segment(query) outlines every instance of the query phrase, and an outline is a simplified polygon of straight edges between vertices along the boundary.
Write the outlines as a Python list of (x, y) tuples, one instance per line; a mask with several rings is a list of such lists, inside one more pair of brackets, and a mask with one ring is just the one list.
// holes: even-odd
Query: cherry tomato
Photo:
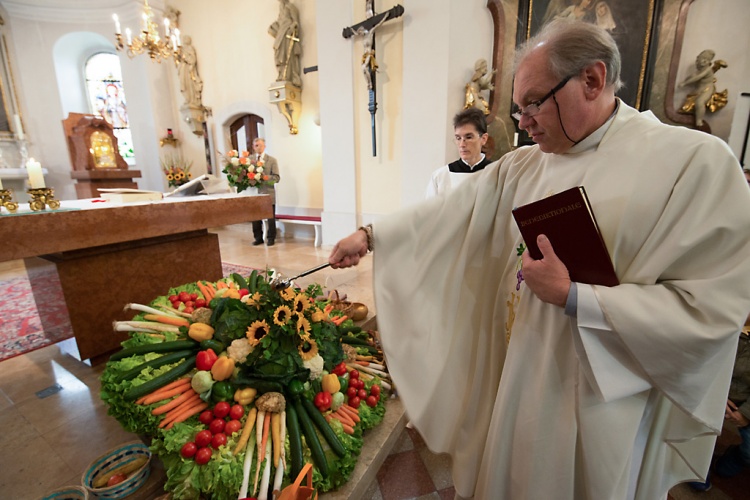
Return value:
[(170, 302), (174, 302), (179, 300), (179, 299), (178, 295), (170, 295), (168, 299), (169, 299)]
[(211, 448), (205, 447), (198, 450), (195, 456), (195, 460), (196, 464), (200, 465), (204, 465), (210, 461), (212, 456), (212, 452)]
[(226, 435), (223, 433), (219, 433), (214, 435), (211, 441), (211, 445), (214, 449), (218, 449), (218, 448), (226, 443), (227, 439)]
[(236, 420), (240, 420), (244, 414), (244, 408), (241, 404), (236, 404), (231, 407), (229, 414), (230, 419)]
[(347, 368), (346, 363), (342, 361), (342, 362), (335, 366), (332, 372), (338, 376), (342, 376), (346, 374), (347, 372)]
[(370, 395), (374, 396), (379, 398), (381, 391), (381, 389), (379, 385), (375, 384), (371, 386), (370, 391)]
[(207, 447), (210, 443), (213, 435), (209, 430), (204, 430), (197, 433), (195, 437), (195, 442), (198, 447), (201, 448)]
[(241, 429), (242, 425), (240, 421), (238, 420), (233, 420), (235, 419), (228, 421), (224, 428), (224, 432), (226, 435), (230, 435), (230, 436)]
[(216, 418), (209, 424), (209, 428), (210, 432), (214, 435), (225, 432), (224, 430), (226, 423), (222, 418)]
[(184, 291), (183, 291), (179, 293), (178, 297), (180, 301), (185, 302), (189, 300), (190, 300), (190, 294)]
[(347, 390), (346, 394), (348, 398), (351, 398), (357, 395), (358, 390), (355, 386), (351, 385), (347, 388)]
[(350, 381), (350, 386), (353, 386), (360, 390), (364, 388), (364, 382), (360, 379), (354, 379)]
[(358, 396), (356, 396), (349, 398), (348, 403), (348, 404), (354, 408), (358, 408), (360, 405), (361, 400), (360, 399)]
[(360, 374), (359, 373), (357, 370), (351, 370), (349, 373), (350, 379), (358, 379)]
[(198, 296), (198, 294), (196, 293), (191, 293), (188, 300), (193, 301), (197, 300)]
[(361, 400), (365, 400), (368, 396), (367, 392), (363, 389), (359, 389), (357, 392), (357, 395)]
[(214, 406), (213, 412), (214, 416), (218, 418), (224, 418), (229, 414), (231, 407), (229, 403), (225, 401), (221, 401)]
[(245, 288), (243, 288), (239, 290), (239, 292), (240, 298), (246, 295), (249, 295), (249, 290)]
[(373, 407), (377, 406), (378, 402), (378, 398), (375, 395), (371, 395), (366, 398), (366, 403), (369, 407)]
[(186, 442), (181, 449), (181, 453), (182, 457), (187, 458), (191, 458), (195, 455), (198, 450), (197, 445), (193, 442)]
[(200, 422), (206, 425), (208, 425), (213, 421), (214, 417), (213, 413), (209, 410), (205, 410), (200, 414), (199, 419)]
[(201, 298), (197, 298), (194, 304), (195, 309), (196, 308), (206, 307), (206, 303), (205, 299)]
[(183, 309), (183, 312), (190, 314), (191, 313), (195, 310), (194, 309), (193, 307), (185, 307), (185, 309)]
[(186, 308), (193, 308), (195, 303), (191, 300), (184, 302)]
[(107, 483), (107, 486), (113, 486), (120, 483), (124, 481), (127, 477), (125, 474), (113, 474), (109, 479)]
[(172, 303), (173, 308), (178, 309), (180, 308), (181, 302), (177, 301), (173, 302)]

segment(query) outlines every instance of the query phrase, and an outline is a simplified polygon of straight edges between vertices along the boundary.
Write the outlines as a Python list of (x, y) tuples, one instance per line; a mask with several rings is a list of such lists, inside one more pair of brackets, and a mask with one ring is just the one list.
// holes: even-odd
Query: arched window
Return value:
[(264, 127), (264, 120), (260, 116), (252, 114), (248, 114), (239, 117), (229, 125), (232, 148), (236, 150), (246, 150), (252, 153), (252, 143), (255, 138), (260, 137), (265, 138)]
[(122, 76), (119, 58), (117, 55), (109, 53), (96, 53), (86, 61), (85, 68), (86, 85), (88, 96), (90, 113), (104, 117), (114, 128), (114, 134), (118, 140), (118, 149), (123, 158), (135, 158), (131, 133), (129, 126), (125, 93), (122, 84)]

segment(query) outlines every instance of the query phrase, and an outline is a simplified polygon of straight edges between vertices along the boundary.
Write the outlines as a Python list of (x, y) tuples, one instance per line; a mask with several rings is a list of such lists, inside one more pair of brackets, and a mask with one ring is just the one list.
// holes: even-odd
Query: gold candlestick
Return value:
[(9, 212), (14, 213), (18, 208), (18, 204), (12, 200), (13, 194), (11, 190), (5, 189), (0, 189), (0, 205), (6, 208)]
[(60, 208), (60, 202), (54, 198), (54, 190), (51, 188), (31, 188), (26, 191), (31, 196), (31, 200), (29, 204), (32, 211), (39, 211), (44, 210), (46, 206), (49, 206), (52, 210)]

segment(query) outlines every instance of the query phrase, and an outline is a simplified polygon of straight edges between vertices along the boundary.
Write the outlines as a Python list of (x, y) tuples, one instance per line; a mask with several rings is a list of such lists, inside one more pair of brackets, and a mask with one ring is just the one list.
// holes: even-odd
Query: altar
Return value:
[[(24, 168), (0, 168), (0, 179), (5, 189), (13, 190), (14, 196), (13, 201), (20, 203), (29, 202), (29, 197), (26, 193), (26, 187), (28, 176), (28, 171)], [(42, 175), (46, 176), (48, 172), (47, 168), (42, 168)]]
[[(31, 213), (23, 204), (17, 213), (0, 215), (0, 225), (5, 242), (0, 248), (0, 261), (24, 259), (42, 325), (46, 329), (50, 311), (45, 310), (46, 298), (51, 293), (61, 293), (64, 297), (81, 359), (90, 359), (93, 364), (104, 361), (108, 353), (119, 348), (127, 333), (113, 333), (112, 321), (129, 319), (131, 314), (121, 309), (128, 302), (147, 303), (156, 296), (164, 294), (168, 287), (201, 279), (215, 281), (222, 277), (221, 259), (218, 236), (207, 231), (211, 228), (272, 217), (271, 199), (266, 195), (253, 196), (230, 194), (217, 195), (170, 198), (158, 201), (118, 205), (92, 199), (63, 201), (60, 209)], [(59, 290), (51, 290), (50, 271), (59, 277)]]

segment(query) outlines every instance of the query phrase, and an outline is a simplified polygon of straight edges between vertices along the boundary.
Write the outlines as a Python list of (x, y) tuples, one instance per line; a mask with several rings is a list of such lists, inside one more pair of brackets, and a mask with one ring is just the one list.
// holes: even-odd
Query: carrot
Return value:
[(339, 409), (339, 414), (343, 415), (347, 417), (353, 421), (353, 425), (355, 425), (360, 422), (360, 417), (356, 414), (350, 412), (346, 410), (343, 410)]
[(342, 405), (343, 406), (339, 409), (344, 409), (345, 414), (347, 415), (356, 423), (360, 422), (360, 418), (358, 414), (357, 410), (347, 405)]
[(333, 304), (327, 304), (324, 309), (324, 313), (328, 314), (332, 311), (334, 307)]
[(175, 418), (175, 419), (166, 426), (166, 429), (171, 429), (174, 424), (182, 422), (187, 419), (194, 415), (203, 411), (208, 407), (207, 403), (201, 401), (201, 403), (186, 410)]
[(191, 379), (189, 378), (181, 378), (177, 381), (169, 384), (143, 397), (143, 402), (139, 404), (148, 405), (171, 397), (184, 392), (190, 385)]
[(212, 299), (215, 297), (216, 289), (212, 283), (208, 282), (206, 282), (205, 285), (210, 295), (210, 299)]
[(337, 326), (341, 325), (341, 323), (342, 323), (348, 319), (348, 315), (344, 315), (333, 319), (334, 324)]
[(218, 281), (216, 285), (217, 290), (220, 289), (222, 289), (229, 288), (227, 284), (226, 283), (222, 281)]
[(171, 325), (180, 327), (181, 326), (189, 326), (190, 322), (183, 318), (177, 318), (169, 316), (156, 315), (152, 314), (144, 314), (144, 319), (148, 321), (155, 321), (159, 323)]
[(182, 411), (188, 406), (191, 406), (196, 404), (200, 398), (199, 394), (193, 392), (193, 394), (168, 410), (164, 412), (165, 414), (165, 418), (170, 420), (176, 415)]
[(267, 414), (263, 424), (263, 432), (261, 446), (262, 449), (260, 459), (261, 463), (265, 457), (265, 451), (267, 440), (268, 440), (269, 432), (271, 426), (271, 422), (273, 414)]
[(229, 288), (232, 289), (237, 289), (237, 288), (236, 284), (232, 281), (230, 281), (229, 284)]
[(192, 400), (189, 404), (183, 404), (176, 408), (166, 414), (164, 419), (159, 423), (158, 427), (162, 428), (166, 426), (171, 423), (176, 423), (175, 420), (183, 413), (203, 404), (204, 402), (200, 398)]
[[(336, 419), (340, 422), (345, 433), (350, 434), (354, 434), (354, 430), (352, 426), (343, 422), (342, 420), (338, 419)], [(330, 414), (332, 415), (326, 416), (326, 420), (329, 421), (333, 418), (336, 418), (334, 414)]]
[(349, 425), (353, 427), (355, 424), (354, 420), (348, 415), (339, 409), (335, 412), (332, 412), (332, 415), (337, 418), (344, 423)]
[(198, 287), (205, 300), (209, 300), (209, 293), (206, 287), (199, 281), (195, 283)]
[(246, 420), (239, 440), (233, 452), (233, 455), (237, 455), (246, 445), (254, 427), (257, 414), (257, 408), (252, 408), (248, 415)]
[(193, 389), (189, 389), (171, 401), (152, 410), (152, 415), (160, 415), (166, 413), (171, 410), (178, 407), (178, 406), (187, 401), (194, 398), (197, 394)]

